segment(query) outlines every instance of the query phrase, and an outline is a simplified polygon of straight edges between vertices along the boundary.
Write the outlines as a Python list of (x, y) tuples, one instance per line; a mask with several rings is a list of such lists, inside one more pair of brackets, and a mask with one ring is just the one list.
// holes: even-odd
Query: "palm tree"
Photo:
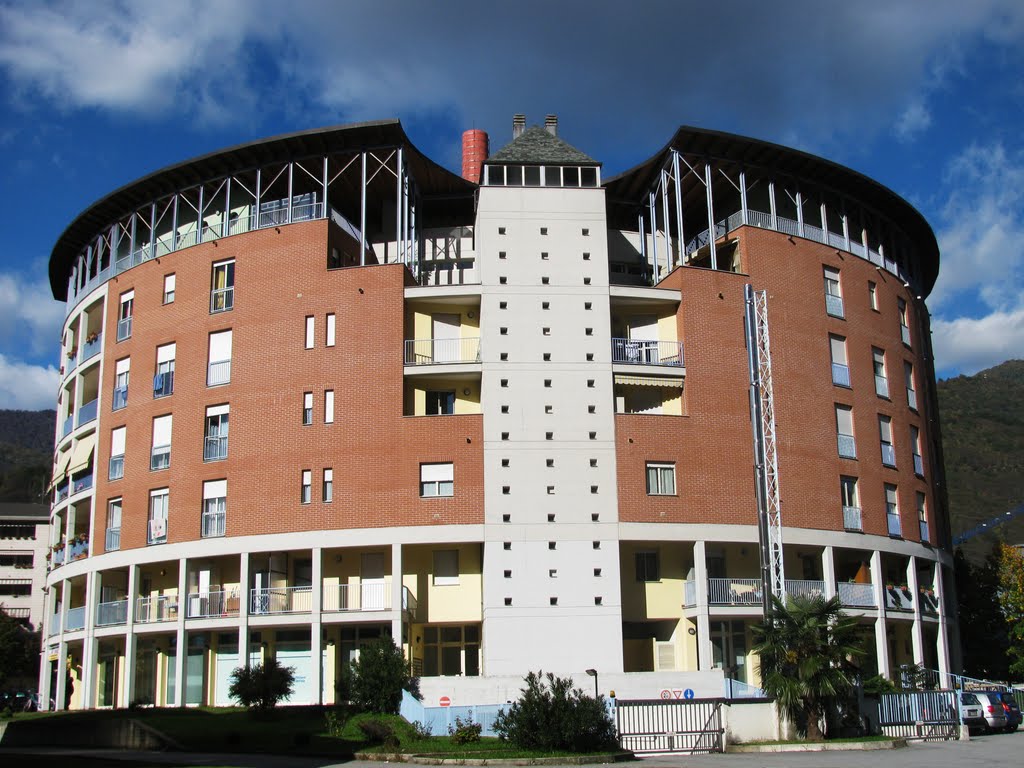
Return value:
[(779, 710), (793, 722), (806, 721), (807, 740), (818, 741), (824, 739), (820, 723), (828, 705), (841, 697), (851, 689), (852, 660), (863, 654), (863, 629), (857, 620), (842, 613), (840, 599), (826, 600), (822, 597), (790, 596), (786, 602), (773, 598), (774, 613), (763, 624), (753, 627), (756, 643), (753, 649), (760, 657), (761, 688), (775, 698)]

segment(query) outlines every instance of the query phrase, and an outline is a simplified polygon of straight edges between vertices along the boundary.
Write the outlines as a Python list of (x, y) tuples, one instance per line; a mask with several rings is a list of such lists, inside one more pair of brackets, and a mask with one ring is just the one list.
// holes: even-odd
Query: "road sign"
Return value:
[(447, 696), (442, 696), (439, 701), (439, 705), (442, 707), (449, 707), (451, 704), (451, 699)]
[(686, 689), (683, 694), (684, 698), (689, 700), (694, 698), (694, 693), (693, 689)]

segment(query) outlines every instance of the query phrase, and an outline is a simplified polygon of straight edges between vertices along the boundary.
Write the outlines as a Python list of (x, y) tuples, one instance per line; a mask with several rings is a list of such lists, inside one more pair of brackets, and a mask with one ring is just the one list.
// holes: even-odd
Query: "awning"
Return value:
[(71, 458), (71, 452), (69, 451), (59, 455), (55, 468), (51, 485), (51, 489), (62, 481), (66, 475), (69, 462)]
[(72, 451), (68, 471), (69, 473), (74, 474), (88, 467), (92, 462), (92, 456), (96, 443), (96, 435), (92, 434), (78, 441)]
[(683, 385), (683, 380), (679, 378), (645, 377), (646, 376), (615, 375), (614, 380), (614, 385), (641, 386), (649, 386), (674, 389), (682, 389)]

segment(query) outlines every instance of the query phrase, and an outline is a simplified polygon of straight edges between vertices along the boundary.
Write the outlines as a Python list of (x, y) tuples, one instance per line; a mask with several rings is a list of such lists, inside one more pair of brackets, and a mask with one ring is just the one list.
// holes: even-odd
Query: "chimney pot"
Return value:
[(513, 119), (513, 139), (518, 138), (525, 130), (526, 119), (524, 114), (514, 114)]
[(557, 136), (558, 119), (556, 114), (548, 114), (545, 119), (545, 127), (548, 133), (554, 136)]

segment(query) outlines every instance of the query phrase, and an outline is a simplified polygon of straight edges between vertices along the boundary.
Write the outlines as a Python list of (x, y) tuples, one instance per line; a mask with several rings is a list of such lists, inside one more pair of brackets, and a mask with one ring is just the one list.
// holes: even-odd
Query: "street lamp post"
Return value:
[(599, 698), (598, 679), (598, 672), (594, 669), (586, 669), (585, 671), (587, 675), (593, 677), (595, 682), (595, 699)]

